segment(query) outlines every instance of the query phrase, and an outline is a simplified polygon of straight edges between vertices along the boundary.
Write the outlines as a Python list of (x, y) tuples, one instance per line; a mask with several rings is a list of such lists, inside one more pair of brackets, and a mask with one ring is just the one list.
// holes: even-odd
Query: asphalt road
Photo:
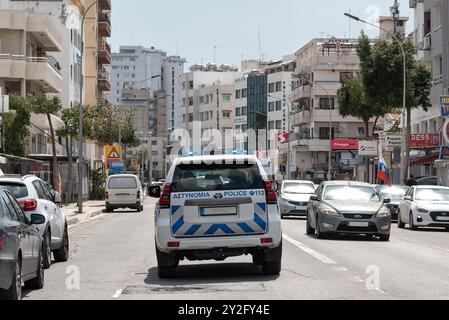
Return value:
[(285, 220), (283, 224), (284, 242), (283, 271), (279, 277), (265, 276), (258, 267), (252, 265), (250, 256), (230, 259), (223, 262), (212, 262), (200, 263), (182, 262), (175, 280), (159, 280), (157, 276), (153, 226), (153, 216), (154, 200), (147, 200), (144, 213), (137, 213), (129, 211), (102, 215), (87, 223), (70, 230), (71, 244), (71, 259), (66, 263), (55, 264), (45, 274), (45, 288), (39, 291), (25, 292), (24, 299), (88, 300), (109, 299), (156, 299), (160, 300), (189, 299), (197, 300), (216, 299), (234, 300), (285, 299), (449, 299), (449, 233), (442, 231), (421, 231), (399, 230), (394, 226), (391, 242), (387, 243), (361, 237), (320, 240), (305, 235), (305, 221), (301, 219)]

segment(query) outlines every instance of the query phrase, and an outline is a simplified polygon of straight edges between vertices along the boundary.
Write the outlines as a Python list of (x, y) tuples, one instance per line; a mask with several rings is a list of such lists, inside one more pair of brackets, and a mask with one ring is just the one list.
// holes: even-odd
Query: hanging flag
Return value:
[(382, 181), (386, 184), (391, 187), (392, 185), (391, 176), (391, 172), (386, 163), (385, 159), (382, 157), (379, 158), (378, 175), (378, 180)]

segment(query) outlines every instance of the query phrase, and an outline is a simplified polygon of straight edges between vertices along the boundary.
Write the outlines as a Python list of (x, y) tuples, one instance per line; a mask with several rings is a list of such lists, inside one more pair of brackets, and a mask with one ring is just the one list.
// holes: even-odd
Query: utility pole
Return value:
[(390, 8), (391, 13), (394, 20), (394, 26), (393, 33), (396, 34), (397, 32), (398, 22), (400, 17), (399, 4), (397, 0), (395, 0), (395, 2), (393, 6), (391, 7)]

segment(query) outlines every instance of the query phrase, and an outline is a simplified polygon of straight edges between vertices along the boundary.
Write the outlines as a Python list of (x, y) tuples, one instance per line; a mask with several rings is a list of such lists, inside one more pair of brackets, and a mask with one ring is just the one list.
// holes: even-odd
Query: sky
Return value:
[[(111, 43), (114, 52), (118, 52), (120, 45), (140, 45), (162, 49), (170, 55), (179, 55), (187, 60), (187, 66), (198, 63), (216, 62), (220, 64), (236, 64), (239, 68), (241, 59), (259, 59), (260, 51), (264, 60), (276, 60), (293, 53), (302, 47), (310, 40), (317, 37), (331, 37), (344, 38), (349, 37), (350, 31), (352, 37), (358, 37), (362, 28), (371, 36), (377, 36), (380, 31), (354, 21), (350, 23), (343, 13), (349, 11), (353, 14), (374, 23), (379, 15), (390, 15), (389, 9), (394, 0), (243, 0), (112, 0), (112, 34)], [(400, 0), (401, 16), (409, 16), (408, 32), (413, 31), (413, 10), (409, 8), (409, 0)], [(259, 52), (259, 28), (261, 49)]]

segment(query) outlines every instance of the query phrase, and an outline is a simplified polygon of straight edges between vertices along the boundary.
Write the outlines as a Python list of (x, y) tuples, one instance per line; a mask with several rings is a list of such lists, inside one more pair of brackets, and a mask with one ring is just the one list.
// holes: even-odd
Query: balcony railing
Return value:
[(60, 74), (61, 68), (59, 64), (55, 58), (53, 57), (27, 57), (26, 60), (26, 62), (33, 62), (42, 63), (46, 63), (52, 67), (54, 71), (55, 71), (59, 74)]

